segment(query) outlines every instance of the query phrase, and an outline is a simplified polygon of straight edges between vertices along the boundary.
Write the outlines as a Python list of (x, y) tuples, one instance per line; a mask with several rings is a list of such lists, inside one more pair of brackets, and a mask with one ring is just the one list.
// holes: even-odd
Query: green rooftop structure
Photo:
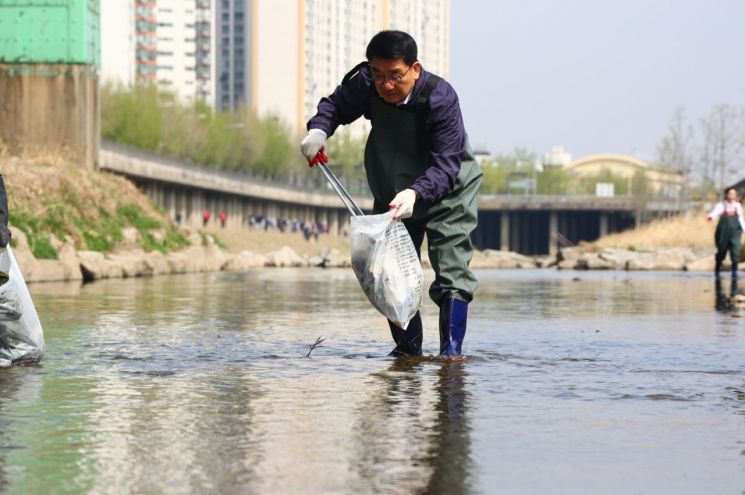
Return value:
[(0, 0), (0, 63), (87, 64), (100, 68), (99, 0)]
[(14, 153), (32, 152), (36, 150), (58, 152), (88, 168), (97, 167), (100, 136), (98, 86), (98, 74), (100, 67), (100, 0), (0, 0), (0, 93), (2, 101), (0, 108), (0, 140)]

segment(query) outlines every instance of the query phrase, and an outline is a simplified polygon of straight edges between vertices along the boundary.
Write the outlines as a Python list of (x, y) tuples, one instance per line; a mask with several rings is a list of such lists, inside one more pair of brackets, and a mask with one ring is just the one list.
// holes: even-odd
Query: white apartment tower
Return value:
[(170, 90), (179, 95), (194, 98), (196, 94), (196, 23), (195, 0), (156, 0), (156, 18), (157, 22), (156, 37), (157, 84), (161, 87)]
[(410, 33), (417, 41), (420, 59), (425, 69), (447, 78), (449, 73), (450, 15), (450, 0), (246, 0), (251, 37), (247, 45), (250, 54), (247, 58), (245, 73), (249, 80), (245, 100), (261, 114), (273, 113), (290, 125), (294, 131), (301, 132), (305, 127), (305, 123), (314, 113), (319, 100), (330, 93), (340, 82), (346, 72), (365, 59), (365, 49), (371, 37), (382, 29), (399, 29)]
[(184, 100), (201, 99), (213, 105), (215, 95), (211, 61), (214, 57), (214, 44), (212, 40), (212, 6), (210, 0), (114, 0), (101, 3), (102, 79), (130, 86), (136, 83), (156, 83)]

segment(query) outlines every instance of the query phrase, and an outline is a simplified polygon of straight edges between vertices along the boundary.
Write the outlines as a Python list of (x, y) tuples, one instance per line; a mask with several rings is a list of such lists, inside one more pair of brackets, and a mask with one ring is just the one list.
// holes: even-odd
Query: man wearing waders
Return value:
[[(341, 125), (348, 124), (363, 116), (371, 121), (371, 131), (365, 147), (365, 166), (368, 182), (374, 198), (374, 213), (379, 214), (393, 209), (395, 218), (402, 219), (419, 254), (425, 233), (428, 241), (429, 258), (436, 275), (429, 292), (431, 298), (440, 308), (440, 355), (459, 356), (466, 331), (467, 308), (479, 283), (468, 267), (473, 254), (470, 236), (477, 223), (477, 195), (483, 175), (470, 150), (456, 93), (445, 80), (424, 70), (417, 58), (417, 44), (410, 35), (399, 31), (383, 31), (374, 36), (367, 46), (366, 60), (350, 71), (332, 94), (320, 101), (316, 115), (308, 123), (308, 133), (301, 143), (301, 151), (311, 164), (326, 154), (322, 152), (327, 138)], [(417, 312), (405, 331), (388, 321), (396, 346), (390, 355), (421, 355), (423, 334), (421, 316)]]
[(6, 192), (2, 175), (0, 175), (0, 247), (4, 248), (8, 245), (11, 239), (11, 234), (8, 228), (8, 205)]
[(737, 200), (737, 191), (733, 187), (726, 190), (726, 199), (716, 205), (706, 219), (709, 221), (719, 218), (715, 234), (715, 240), (717, 247), (717, 252), (715, 256), (715, 276), (720, 278), (720, 272), (723, 260), (729, 250), (732, 265), (731, 269), (733, 278), (737, 278), (737, 270), (740, 257), (741, 239), (742, 234), (745, 230), (745, 222), (742, 205)]

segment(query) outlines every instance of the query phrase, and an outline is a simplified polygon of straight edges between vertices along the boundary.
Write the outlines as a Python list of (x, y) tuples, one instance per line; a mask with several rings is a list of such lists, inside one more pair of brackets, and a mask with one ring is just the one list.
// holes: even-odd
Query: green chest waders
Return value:
[(732, 275), (736, 277), (740, 254), (742, 230), (737, 214), (729, 216), (726, 212), (720, 218), (715, 233), (715, 240), (717, 247), (717, 251), (715, 259), (716, 263), (715, 274), (719, 275), (722, 263), (728, 250), (730, 254)]
[[(430, 297), (441, 309), (441, 354), (459, 354), (463, 336), (448, 348), (449, 337), (443, 341), (443, 329), (453, 318), (462, 320), (462, 334), (465, 333), (466, 308), (479, 284), (469, 267), (473, 249), (470, 235), (477, 225), (477, 195), (483, 175), (478, 164), (473, 158), (469, 149), (467, 158), (462, 163), (453, 192), (436, 202), (428, 204), (420, 200), (415, 204), (413, 216), (403, 221), (419, 254), (425, 233), (428, 241), (429, 258), (435, 273), (435, 279), (429, 290)], [(388, 212), (388, 205), (397, 193), (408, 188), (423, 175), (432, 162), (427, 139), (423, 137), (423, 121), (421, 110), (415, 111), (408, 107), (388, 105), (375, 95), (371, 100), (371, 119), (372, 127), (365, 149), (365, 165), (368, 182), (374, 198), (374, 213)], [(395, 327), (390, 327), (398, 350), (416, 335), (408, 336), (409, 331), (398, 336)], [(421, 328), (418, 339), (421, 350)], [(421, 321), (418, 314), (415, 320)]]

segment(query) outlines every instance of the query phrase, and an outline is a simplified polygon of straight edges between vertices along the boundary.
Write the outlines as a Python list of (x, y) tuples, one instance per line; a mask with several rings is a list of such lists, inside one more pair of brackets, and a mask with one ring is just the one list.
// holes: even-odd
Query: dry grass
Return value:
[[(126, 179), (109, 173), (90, 171), (58, 154), (46, 153), (26, 153), (19, 157), (8, 155), (0, 142), (0, 172), (3, 176), (8, 198), (11, 225), (23, 231), (33, 254), (43, 258), (56, 258), (55, 239), (72, 243), (76, 248), (108, 251), (123, 243), (121, 230), (126, 227), (135, 227), (142, 235), (137, 244), (148, 250), (156, 249), (167, 250), (186, 243), (186, 239), (176, 232), (171, 221), (152, 204), (148, 198)], [(166, 236), (165, 241), (156, 241), (149, 232), (151, 228), (162, 229)]]
[(51, 205), (68, 203), (72, 198), (84, 207), (81, 212), (90, 220), (96, 220), (99, 207), (112, 212), (121, 202), (133, 203), (140, 207), (149, 215), (167, 222), (166, 217), (156, 210), (146, 196), (141, 193), (131, 182), (121, 177), (103, 172), (90, 172), (75, 164), (50, 154), (37, 154), (21, 157), (13, 157), (0, 153), (0, 170), (5, 182), (10, 211), (22, 209), (36, 216), (43, 214)]
[(672, 218), (656, 220), (650, 223), (635, 229), (606, 236), (596, 241), (592, 245), (603, 248), (608, 247), (623, 248), (627, 249), (665, 247), (689, 247), (693, 248), (706, 247), (713, 247), (716, 222), (707, 222), (706, 218), (707, 212), (701, 211), (694, 211)]

